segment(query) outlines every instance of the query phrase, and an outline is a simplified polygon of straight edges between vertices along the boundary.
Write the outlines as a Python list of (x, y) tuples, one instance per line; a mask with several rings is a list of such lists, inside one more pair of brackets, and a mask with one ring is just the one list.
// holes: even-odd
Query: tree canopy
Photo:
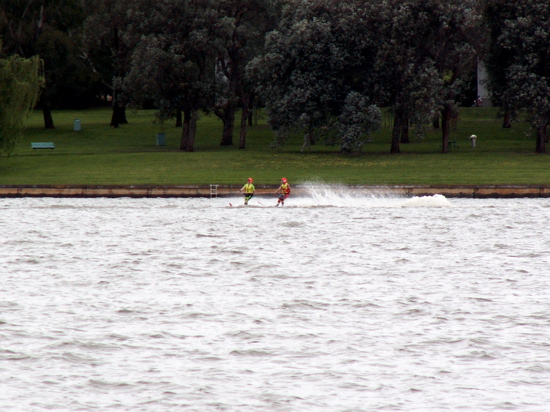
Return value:
[(17, 55), (26, 58), (38, 55), (43, 62), (43, 72), (45, 80), (45, 86), (40, 96), (40, 107), (44, 113), (45, 128), (54, 128), (54, 123), (51, 113), (51, 108), (83, 107), (91, 102), (90, 96), (91, 77), (78, 58), (78, 49), (79, 35), (85, 17), (81, 8), (79, 0), (52, 0), (48, 1), (30, 0), (3, 0), (0, 4), (0, 36), (3, 40), (3, 46), (0, 52), (7, 56)]
[[(252, 62), (249, 69), (257, 78), (269, 112), (271, 125), (278, 133), (280, 143), (288, 133), (298, 130), (304, 133), (304, 148), (315, 143), (314, 132), (332, 127), (338, 132), (337, 143), (344, 152), (359, 149), (364, 136), (377, 125), (377, 121), (370, 117), (379, 118), (379, 111), (373, 107), (372, 96), (366, 91), (374, 89), (371, 65), (367, 62), (372, 61), (372, 39), (368, 30), (368, 14), (359, 12), (354, 1), (333, 2), (328, 0), (322, 1), (290, 1), (286, 6), (279, 27), (267, 36), (265, 53)], [(350, 118), (343, 122), (348, 125), (370, 124), (371, 128), (360, 133), (354, 128), (346, 127), (338, 120), (343, 111), (350, 111), (352, 107), (362, 110), (352, 123)], [(352, 32), (359, 35), (353, 37)]]
[(303, 129), (308, 144), (315, 128), (326, 128), (332, 124), (339, 135), (338, 140), (341, 151), (360, 150), (361, 134), (346, 134), (349, 128), (342, 126), (350, 122), (344, 118), (351, 115), (351, 100), (364, 118), (361, 122), (375, 127), (378, 115), (374, 106), (388, 106), (393, 109), (394, 119), (391, 152), (398, 153), (403, 131), (413, 119), (418, 124), (424, 123), (437, 111), (442, 111), (444, 122), (442, 148), (447, 151), (448, 125), (454, 108), (475, 68), (475, 33), (479, 32), (480, 17), (474, 0), (453, 4), (440, 0), (413, 0), (363, 1), (351, 0), (340, 2), (310, 0), (289, 2), (279, 27), (267, 37), (265, 54), (256, 60), (253, 67), (260, 75), (272, 126), (282, 135), (293, 129)]
[(532, 0), (488, 0), (486, 15), (490, 24), (491, 44), (489, 51), (489, 66), (492, 77), (492, 86), (504, 107), (515, 115), (524, 112), (536, 133), (536, 152), (545, 153), (550, 121), (550, 7), (547, 2)]
[(103, 94), (106, 87), (113, 98), (112, 126), (125, 122), (125, 108), (130, 104), (155, 106), (161, 122), (184, 113), (180, 150), (193, 151), (197, 118), (201, 112), (214, 113), (223, 121), (220, 145), (233, 145), (236, 112), (241, 111), (239, 147), (245, 149), (247, 120), (255, 106), (265, 103), (271, 126), (276, 133), (276, 144), (283, 144), (287, 135), (298, 133), (304, 136), (304, 150), (324, 138), (324, 143), (338, 146), (341, 152), (359, 152), (380, 123), (381, 108), (388, 110), (393, 117), (390, 153), (400, 153), (403, 144), (409, 143), (409, 125), (421, 132), (436, 115), (442, 119), (442, 152), (447, 152), (450, 123), (456, 119), (459, 104), (471, 90), (478, 60), (486, 61), (494, 100), (506, 112), (517, 117), (524, 113), (537, 135), (536, 152), (544, 152), (550, 115), (549, 49), (550, 39), (550, 8), (547, 3), (534, 0), (464, 0), (457, 2), (441, 0), (281, 0), (4, 0), (0, 6), (0, 35), (5, 38), (4, 56), (41, 57), (46, 85), (39, 104), (46, 111), (64, 96), (68, 105), (84, 107), (92, 100), (84, 96)]

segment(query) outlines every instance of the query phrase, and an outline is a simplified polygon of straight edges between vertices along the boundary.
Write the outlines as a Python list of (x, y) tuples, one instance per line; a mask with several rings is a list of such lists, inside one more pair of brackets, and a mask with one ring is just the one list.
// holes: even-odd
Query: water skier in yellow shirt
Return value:
[(243, 192), (244, 190), (244, 204), (248, 206), (248, 201), (253, 197), (255, 190), (255, 188), (253, 184), (253, 180), (252, 178), (248, 178), (248, 180), (246, 184), (239, 190), (239, 192)]

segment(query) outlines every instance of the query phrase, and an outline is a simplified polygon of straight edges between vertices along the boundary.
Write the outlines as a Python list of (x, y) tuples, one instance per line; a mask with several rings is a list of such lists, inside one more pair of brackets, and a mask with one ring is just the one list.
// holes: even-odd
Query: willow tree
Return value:
[(39, 97), (40, 91), (43, 85), (42, 68), (42, 62), (38, 57), (34, 57), (27, 59), (14, 55), (5, 59), (0, 59), (0, 150), (8, 155), (12, 153), (19, 138), (24, 125), (24, 121), (29, 115)]

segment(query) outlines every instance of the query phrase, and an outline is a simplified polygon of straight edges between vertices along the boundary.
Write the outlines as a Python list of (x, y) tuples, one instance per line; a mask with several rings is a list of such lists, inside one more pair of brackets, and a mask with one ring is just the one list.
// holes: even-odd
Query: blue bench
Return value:
[(53, 142), (32, 142), (31, 145), (32, 149), (55, 149), (55, 146)]

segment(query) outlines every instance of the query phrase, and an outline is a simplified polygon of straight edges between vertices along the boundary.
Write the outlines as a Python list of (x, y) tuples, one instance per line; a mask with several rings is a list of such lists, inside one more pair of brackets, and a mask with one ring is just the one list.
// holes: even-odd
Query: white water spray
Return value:
[(365, 189), (360, 189), (337, 184), (337, 185), (313, 183), (307, 183), (300, 186), (306, 193), (303, 197), (290, 199), (288, 203), (301, 207), (349, 207), (362, 208), (385, 207), (451, 207), (452, 205), (445, 196), (438, 194), (431, 196), (415, 197), (409, 198), (385, 192), (383, 189), (376, 191)]
[[(383, 190), (383, 188), (376, 190), (351, 187), (340, 184), (332, 184), (307, 182), (309, 183), (299, 185), (300, 195), (296, 195), (296, 189), (286, 202), (284, 207), (315, 208), (329, 207), (346, 208), (397, 208), (401, 207), (418, 208), (452, 207), (452, 205), (446, 197), (440, 194), (431, 196), (413, 197), (411, 198), (394, 194)], [(257, 197), (253, 198), (250, 202), (249, 207), (268, 207), (276, 205), (276, 198), (274, 195), (273, 199), (269, 199)], [(231, 199), (231, 204), (241, 206), (241, 199)]]

